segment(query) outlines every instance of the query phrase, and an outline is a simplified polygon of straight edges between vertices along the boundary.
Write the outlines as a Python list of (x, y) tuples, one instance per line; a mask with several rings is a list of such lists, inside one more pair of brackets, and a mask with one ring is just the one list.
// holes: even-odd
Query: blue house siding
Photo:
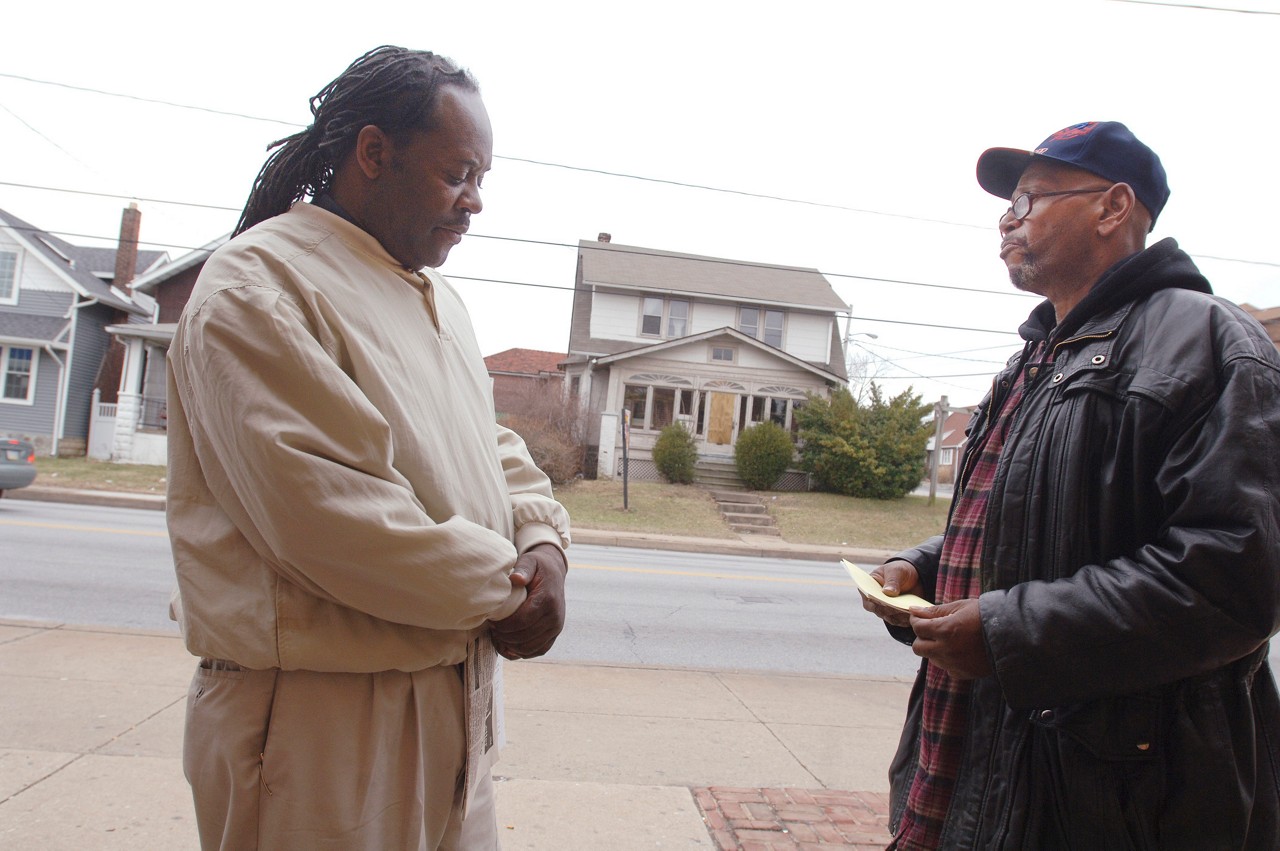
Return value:
[(73, 336), (72, 346), (71, 369), (68, 382), (63, 438), (87, 440), (93, 389), (105, 354), (112, 338), (105, 330), (106, 325), (119, 321), (117, 312), (97, 305), (80, 309)]
[(53, 435), (60, 367), (44, 350), (36, 348), (36, 381), (33, 405), (0, 402), (0, 435), (29, 439), (38, 438), (42, 448), (50, 443)]
[[(47, 452), (51, 446), (55, 428), (58, 390), (63, 367), (40, 346), (29, 346), (35, 350), (35, 387), (33, 404), (23, 404), (0, 402), (0, 435), (33, 440), (41, 452)], [(38, 336), (55, 333), (61, 319), (66, 316), (73, 302), (73, 293), (21, 288), (19, 294), (18, 304), (4, 307), (5, 321), (1, 324), (20, 338), (25, 338), (38, 328), (41, 332)], [(57, 354), (65, 364), (68, 353), (64, 351)], [(24, 321), (24, 317), (32, 317), (34, 321)]]

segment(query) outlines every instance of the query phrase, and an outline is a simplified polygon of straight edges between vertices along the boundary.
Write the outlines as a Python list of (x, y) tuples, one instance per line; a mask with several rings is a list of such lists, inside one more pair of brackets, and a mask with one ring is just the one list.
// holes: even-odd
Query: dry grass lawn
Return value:
[(629, 482), (627, 490), (627, 508), (623, 510), (623, 490), (621, 480), (580, 480), (555, 489), (555, 496), (568, 510), (575, 527), (606, 531), (627, 531), (711, 538), (737, 538), (721, 517), (714, 502), (706, 491), (693, 486), (643, 482)]
[(163, 494), (166, 489), (167, 468), (163, 466), (128, 464), (118, 464), (81, 457), (58, 457), (36, 456), (37, 478), (33, 484), (44, 487), (56, 487), (74, 489), (116, 491)]
[[(856, 499), (831, 494), (781, 492), (765, 494), (784, 540), (797, 543), (888, 549), (905, 548), (944, 530), (948, 500), (940, 499), (931, 507), (925, 497), (909, 496), (901, 500), (887, 501)], [(627, 531), (710, 538), (735, 538), (719, 514), (709, 494), (698, 487), (633, 481), (628, 486), (628, 508), (623, 510), (622, 481), (582, 480), (555, 489), (557, 498), (566, 506), (576, 527), (605, 531)], [(157, 466), (117, 464), (83, 458), (37, 458), (37, 486), (163, 494), (165, 490), (166, 468)]]
[(944, 531), (949, 500), (941, 497), (930, 507), (928, 497), (908, 496), (900, 500), (859, 499), (826, 493), (788, 493), (769, 494), (771, 509), (783, 538), (789, 542), (841, 546), (857, 546), (885, 549), (906, 548)]

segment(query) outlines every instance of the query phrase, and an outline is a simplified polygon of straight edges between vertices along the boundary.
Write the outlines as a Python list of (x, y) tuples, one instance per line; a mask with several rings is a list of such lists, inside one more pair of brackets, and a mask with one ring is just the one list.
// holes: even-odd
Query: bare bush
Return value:
[(500, 414), (500, 421), (522, 437), (534, 461), (556, 485), (571, 481), (583, 472), (586, 449), (586, 417), (575, 399), (563, 397), (559, 382), (531, 382), (528, 387), (510, 391), (505, 398), (505, 406), (510, 409)]

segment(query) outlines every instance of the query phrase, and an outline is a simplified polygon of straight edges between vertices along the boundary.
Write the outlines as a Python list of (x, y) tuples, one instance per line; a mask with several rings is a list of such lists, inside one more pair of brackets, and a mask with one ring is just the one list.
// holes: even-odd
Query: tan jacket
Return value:
[(569, 546), (568, 517), (516, 434), (495, 424), (490, 384), (466, 310), (452, 287), (434, 271), (405, 272), (371, 235), (325, 210), (302, 203), (235, 239), (209, 257), (170, 347), (168, 518), (180, 593), (175, 608), (188, 648), (194, 655), (227, 659), (248, 667), (354, 672), (412, 670), (464, 661), (468, 642), (485, 623), (511, 614), (525, 597), (508, 579), (518, 553), (540, 543)]

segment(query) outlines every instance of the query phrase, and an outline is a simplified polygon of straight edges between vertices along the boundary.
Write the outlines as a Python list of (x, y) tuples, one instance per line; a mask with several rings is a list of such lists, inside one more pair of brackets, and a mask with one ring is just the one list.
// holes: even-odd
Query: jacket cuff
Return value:
[(539, 544), (550, 544), (562, 550), (568, 548), (568, 534), (563, 536), (553, 527), (547, 524), (538, 522), (529, 522), (522, 525), (516, 530), (515, 539), (515, 545), (518, 553), (523, 554)]

